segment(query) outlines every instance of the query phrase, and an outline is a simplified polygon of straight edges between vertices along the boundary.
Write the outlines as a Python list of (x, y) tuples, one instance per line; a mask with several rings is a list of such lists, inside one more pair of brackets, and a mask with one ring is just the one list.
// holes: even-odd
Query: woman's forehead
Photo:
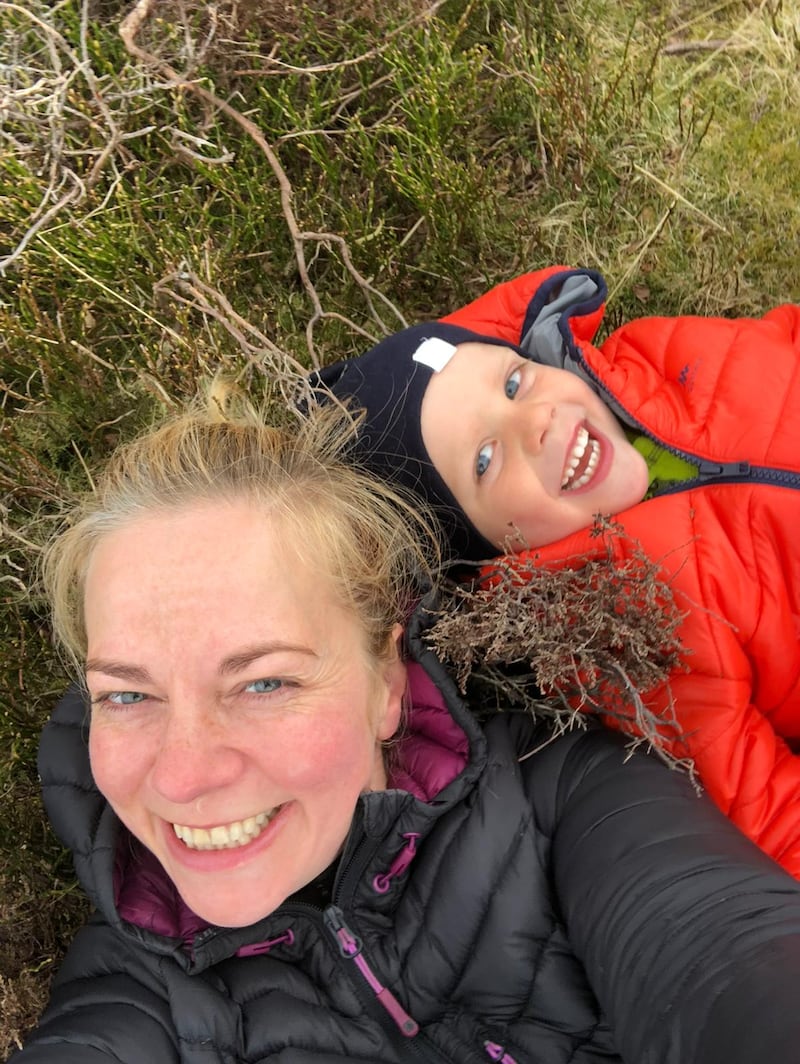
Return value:
[(332, 570), (337, 563), (331, 544), (315, 542), (326, 524), (318, 515), (304, 522), (301, 508), (272, 512), (253, 501), (205, 503), (137, 518), (99, 540), (90, 560), (84, 587), (84, 618), (90, 653), (95, 653), (98, 639), (131, 641), (135, 633), (146, 643), (154, 632), (170, 633), (174, 638), (205, 642), (212, 625), (232, 641), (246, 642), (254, 632), (273, 638), (291, 630), (293, 639), (310, 639), (314, 629), (334, 624), (362, 633), (363, 626), (349, 599), (343, 600), (340, 575)]
[(194, 641), (205, 639), (207, 626), (220, 618), (241, 643), (248, 638), (248, 624), (280, 633), (284, 618), (291, 619), (296, 639), (309, 628), (339, 626), (365, 653), (368, 666), (382, 653), (386, 624), (396, 618), (394, 577), (379, 553), (365, 552), (357, 518), (348, 509), (347, 499), (339, 499), (332, 485), (321, 491), (291, 492), (276, 504), (268, 498), (203, 499), (166, 510), (143, 514), (102, 537), (89, 560), (83, 583), (81, 656), (97, 654), (97, 641), (130, 632), (134, 616), (141, 634), (161, 626)]
[(85, 590), (87, 611), (96, 600), (114, 598), (144, 606), (150, 598), (163, 609), (164, 600), (179, 597), (181, 601), (207, 601), (210, 610), (235, 596), (245, 599), (255, 598), (256, 588), (268, 583), (274, 599), (282, 596), (288, 589), (299, 595), (324, 593), (324, 573), (313, 574), (291, 546), (294, 533), (286, 521), (251, 502), (205, 502), (169, 511), (142, 515), (104, 536), (95, 546), (87, 567)]

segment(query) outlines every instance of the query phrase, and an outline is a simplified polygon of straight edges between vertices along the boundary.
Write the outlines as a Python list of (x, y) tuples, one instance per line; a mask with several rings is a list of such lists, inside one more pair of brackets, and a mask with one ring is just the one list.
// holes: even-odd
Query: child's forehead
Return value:
[(454, 345), (446, 360), (430, 374), (420, 407), (420, 419), (423, 441), (431, 419), (451, 421), (459, 433), (478, 432), (476, 421), (480, 418), (488, 397), (502, 389), (503, 381), (519, 366), (529, 361), (513, 347), (479, 340), (467, 340)]
[(464, 341), (457, 345), (457, 350), (471, 357), (482, 358), (497, 357), (508, 358), (516, 358), (525, 362), (525, 357), (510, 344), (499, 342), (495, 343), (481, 340)]
[[(515, 363), (529, 361), (517, 350), (510, 345), (488, 342), (480, 340), (460, 342), (454, 349), (453, 354), (448, 363), (462, 373), (475, 373), (477, 377), (495, 369), (498, 365), (509, 366)], [(445, 368), (438, 372), (443, 372)]]
[(475, 360), (491, 361), (500, 358), (506, 360), (510, 357), (523, 358), (521, 354), (500, 340), (496, 342), (481, 339), (465, 340), (455, 343), (436, 336), (424, 339), (413, 353), (412, 358), (414, 362), (426, 367), (433, 372), (434, 376), (443, 372), (458, 354), (460, 363)]

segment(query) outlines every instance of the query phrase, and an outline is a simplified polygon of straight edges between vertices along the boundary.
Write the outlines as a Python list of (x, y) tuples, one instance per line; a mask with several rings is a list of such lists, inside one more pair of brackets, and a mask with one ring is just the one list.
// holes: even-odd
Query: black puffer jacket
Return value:
[(532, 1064), (745, 1064), (760, 1059), (779, 1064), (800, 1059), (800, 886), (769, 861), (678, 775), (645, 756), (626, 757), (620, 738), (605, 731), (574, 732), (553, 741), (519, 714), (500, 715), (479, 730), (437, 663), (413, 635), (412, 684), (416, 705), (395, 773), (396, 789), (363, 796), (335, 878), (332, 904), (294, 898), (257, 925), (242, 929), (202, 928), (181, 905), (157, 867), (137, 850), (93, 785), (85, 745), (84, 708), (75, 693), (61, 702), (44, 734), (40, 762), (46, 802), (57, 831), (74, 852), (79, 875), (99, 911), (78, 935), (56, 980), (50, 1006), (15, 1064), (318, 1064), (420, 1062)]

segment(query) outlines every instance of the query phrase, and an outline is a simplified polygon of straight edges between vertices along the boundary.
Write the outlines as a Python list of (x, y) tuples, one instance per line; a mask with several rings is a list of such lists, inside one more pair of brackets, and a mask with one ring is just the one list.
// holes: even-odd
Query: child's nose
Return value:
[(520, 402), (517, 412), (518, 423), (517, 429), (522, 446), (528, 452), (534, 454), (540, 453), (547, 433), (552, 423), (555, 411), (552, 403), (539, 401), (528, 404)]

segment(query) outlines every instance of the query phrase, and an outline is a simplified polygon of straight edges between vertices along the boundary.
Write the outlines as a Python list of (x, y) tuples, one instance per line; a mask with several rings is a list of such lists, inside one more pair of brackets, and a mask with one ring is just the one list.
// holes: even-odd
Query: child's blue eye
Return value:
[(521, 382), (521, 369), (517, 369), (511, 373), (505, 382), (504, 390), (507, 398), (512, 399), (515, 397), (519, 389)]
[(246, 686), (245, 690), (251, 693), (261, 694), (264, 693), (270, 693), (278, 689), (282, 686), (282, 681), (274, 678), (264, 678), (252, 682)]
[(488, 469), (492, 459), (494, 447), (493, 444), (485, 444), (478, 452), (475, 469), (478, 478), (482, 477)]

